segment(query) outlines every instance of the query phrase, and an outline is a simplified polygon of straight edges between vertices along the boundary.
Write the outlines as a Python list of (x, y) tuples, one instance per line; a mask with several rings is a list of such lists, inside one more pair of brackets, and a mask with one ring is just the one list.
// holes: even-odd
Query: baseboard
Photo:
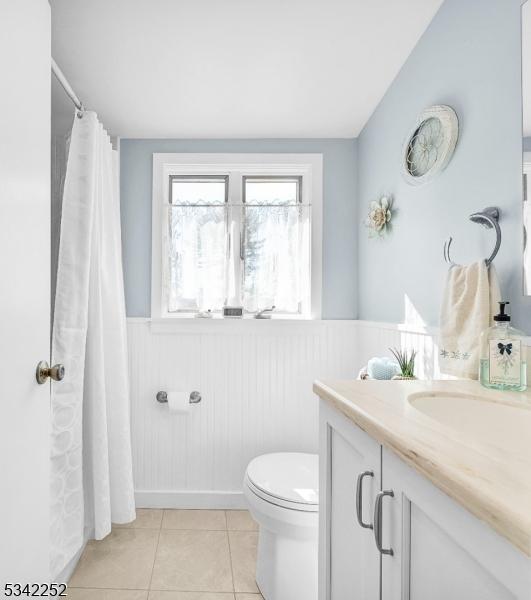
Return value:
[(162, 508), (185, 509), (247, 509), (247, 504), (243, 492), (195, 491), (191, 492), (175, 491), (158, 491), (139, 490), (135, 491), (136, 508)]
[(72, 575), (82, 555), (86, 545), (89, 538), (85, 536), (82, 546), (70, 560), (60, 573), (54, 577), (53, 582), (60, 583), (67, 583)]

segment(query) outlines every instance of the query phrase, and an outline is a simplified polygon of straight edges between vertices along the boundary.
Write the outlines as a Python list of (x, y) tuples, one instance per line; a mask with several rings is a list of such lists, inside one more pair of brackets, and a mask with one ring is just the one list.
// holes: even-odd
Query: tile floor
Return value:
[(255, 582), (255, 571), (257, 540), (257, 526), (247, 511), (137, 509), (137, 520), (130, 524), (114, 527), (112, 532), (105, 540), (89, 542), (69, 582), (68, 597), (73, 600), (262, 600)]

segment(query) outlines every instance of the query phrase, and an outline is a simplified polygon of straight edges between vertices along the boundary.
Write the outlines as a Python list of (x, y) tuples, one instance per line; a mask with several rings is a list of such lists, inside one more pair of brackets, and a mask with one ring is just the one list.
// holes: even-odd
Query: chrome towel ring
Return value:
[[(496, 242), (492, 253), (485, 261), (487, 268), (492, 263), (498, 252), (501, 244), (501, 230), (499, 225), (500, 211), (497, 207), (487, 207), (481, 211), (470, 215), (469, 219), (473, 222), (478, 223), (488, 229), (494, 229), (496, 233)], [(452, 266), (456, 266), (456, 263), (453, 262), (450, 256), (450, 247), (454, 238), (450, 237), (444, 244), (444, 249), (443, 249), (445, 261)]]

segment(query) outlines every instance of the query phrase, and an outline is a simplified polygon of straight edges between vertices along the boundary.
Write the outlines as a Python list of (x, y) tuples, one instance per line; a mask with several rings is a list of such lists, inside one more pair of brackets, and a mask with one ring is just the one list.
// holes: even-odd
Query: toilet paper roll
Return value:
[(179, 414), (184, 414), (188, 413), (189, 408), (190, 404), (188, 395), (184, 392), (178, 391), (171, 391), (167, 393), (168, 404), (168, 408), (170, 413)]

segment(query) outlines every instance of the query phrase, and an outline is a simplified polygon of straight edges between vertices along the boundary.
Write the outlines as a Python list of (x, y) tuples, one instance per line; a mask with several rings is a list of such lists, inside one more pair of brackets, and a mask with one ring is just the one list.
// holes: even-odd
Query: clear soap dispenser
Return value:
[(480, 339), (480, 369), (479, 378), (482, 385), (486, 387), (501, 390), (524, 391), (527, 386), (525, 346), (523, 342), (525, 335), (510, 325), (511, 317), (505, 313), (505, 308), (510, 302), (500, 302), (500, 312), (493, 317), (494, 325), (483, 332)]

